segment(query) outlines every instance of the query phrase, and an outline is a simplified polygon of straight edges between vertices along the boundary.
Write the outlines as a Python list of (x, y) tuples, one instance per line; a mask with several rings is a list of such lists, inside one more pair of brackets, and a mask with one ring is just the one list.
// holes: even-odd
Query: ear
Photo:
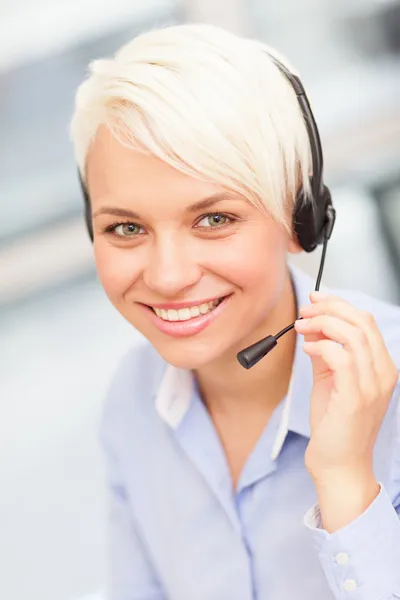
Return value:
[(303, 250), (298, 241), (296, 234), (293, 232), (291, 237), (289, 238), (288, 243), (288, 252), (292, 254), (298, 254), (302, 252)]
[(286, 208), (286, 213), (287, 223), (290, 224), (290, 235), (287, 229), (287, 236), (288, 234), (287, 247), (287, 251), (292, 254), (300, 254), (303, 250), (301, 246), (298, 241), (297, 235), (295, 231), (293, 219), (293, 212), (294, 208), (293, 206), (293, 202), (288, 202)]

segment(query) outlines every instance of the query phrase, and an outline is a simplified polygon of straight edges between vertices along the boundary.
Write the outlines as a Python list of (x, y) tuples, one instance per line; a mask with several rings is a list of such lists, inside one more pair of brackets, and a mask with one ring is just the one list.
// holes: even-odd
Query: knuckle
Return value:
[(341, 363), (345, 368), (349, 369), (353, 367), (354, 361), (352, 355), (348, 352), (343, 352), (341, 358)]
[(320, 328), (321, 334), (329, 338), (329, 332), (330, 334), (329, 325), (323, 322), (322, 321)]
[(393, 363), (384, 375), (380, 378), (381, 388), (384, 393), (388, 393), (392, 394), (396, 387), (399, 381), (399, 372), (396, 366)]
[(369, 324), (367, 325), (371, 325), (375, 324), (375, 318), (373, 314), (370, 312), (365, 310), (363, 311), (362, 312), (362, 317), (365, 323)]
[(357, 332), (357, 340), (360, 345), (364, 347), (366, 347), (368, 344), (368, 338), (366, 334), (362, 329), (358, 329)]

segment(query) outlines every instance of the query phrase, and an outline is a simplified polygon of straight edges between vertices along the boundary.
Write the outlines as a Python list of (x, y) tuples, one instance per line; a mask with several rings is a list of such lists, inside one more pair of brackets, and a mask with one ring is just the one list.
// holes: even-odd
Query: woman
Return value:
[[(112, 304), (143, 336), (143, 341), (123, 359), (110, 388), (100, 433), (108, 464), (111, 501), (109, 600), (265, 600), (349, 598), (379, 600), (400, 597), (400, 469), (400, 450), (397, 414), (400, 355), (400, 310), (357, 292), (326, 290), (324, 294), (312, 293), (313, 280), (287, 264), (288, 254), (311, 249), (291, 223), (299, 204), (310, 207), (320, 193), (328, 206), (328, 190), (314, 187), (319, 175), (314, 136), (302, 113), (302, 90), (285, 69), (293, 70), (270, 48), (211, 26), (185, 24), (141, 34), (110, 59), (93, 62), (90, 76), (78, 91), (72, 127), (73, 142), (87, 201), (87, 215), (100, 280)], [(295, 321), (271, 353), (250, 369), (244, 369), (236, 357), (242, 349)]]

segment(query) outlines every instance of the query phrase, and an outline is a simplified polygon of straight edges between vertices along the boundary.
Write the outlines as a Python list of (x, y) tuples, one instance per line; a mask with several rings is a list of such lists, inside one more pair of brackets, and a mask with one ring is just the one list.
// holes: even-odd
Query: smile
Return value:
[(230, 294), (226, 296), (204, 303), (174, 309), (170, 308), (164, 308), (142, 305), (153, 324), (160, 332), (172, 337), (186, 337), (195, 335), (201, 332), (220, 316), (234, 294)]
[(210, 302), (192, 306), (178, 309), (168, 309), (152, 308), (158, 317), (159, 317), (165, 321), (186, 321), (200, 316), (212, 311), (222, 302), (223, 298), (219, 298)]

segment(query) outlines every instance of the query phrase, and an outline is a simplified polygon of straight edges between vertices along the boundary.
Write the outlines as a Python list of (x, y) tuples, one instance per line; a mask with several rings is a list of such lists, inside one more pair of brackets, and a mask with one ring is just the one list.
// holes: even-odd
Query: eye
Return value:
[(234, 220), (233, 218), (224, 213), (210, 213), (203, 216), (201, 220), (197, 224), (198, 227), (209, 228), (216, 228), (221, 227), (228, 224)]
[(144, 229), (137, 224), (132, 222), (118, 222), (106, 227), (105, 232), (110, 233), (116, 236), (121, 237), (135, 237), (139, 234), (143, 233)]

